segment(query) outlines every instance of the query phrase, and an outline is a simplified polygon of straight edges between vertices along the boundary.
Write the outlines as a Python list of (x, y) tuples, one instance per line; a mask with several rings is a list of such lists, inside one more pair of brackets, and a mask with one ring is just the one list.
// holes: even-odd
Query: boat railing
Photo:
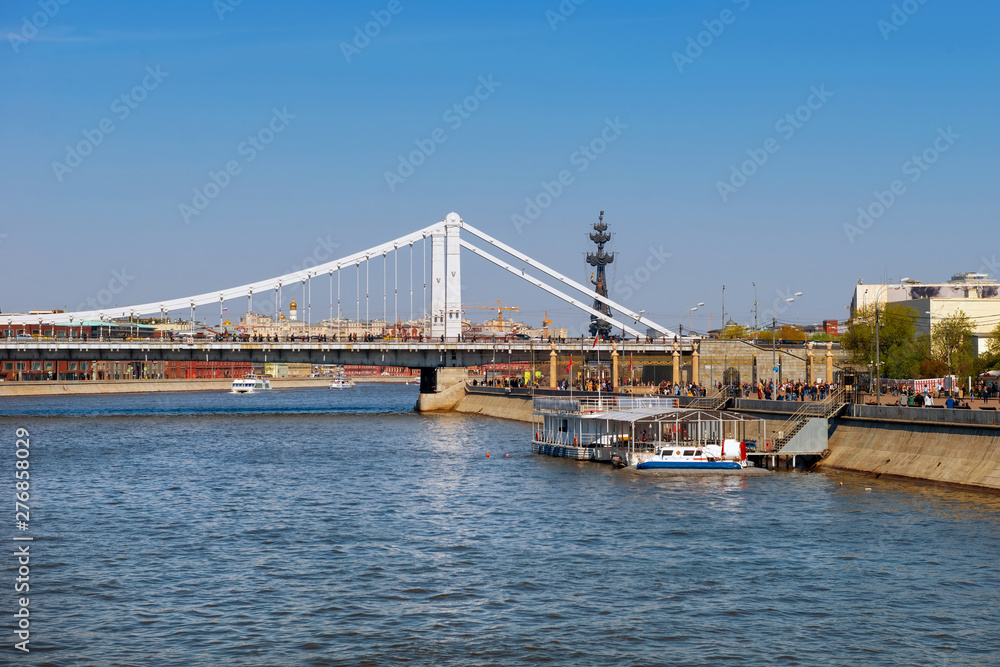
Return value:
[(617, 410), (638, 409), (660, 409), (667, 410), (679, 408), (679, 399), (674, 397), (652, 396), (610, 396), (602, 397), (560, 398), (536, 397), (533, 402), (533, 409), (534, 413), (569, 414), (599, 413)]

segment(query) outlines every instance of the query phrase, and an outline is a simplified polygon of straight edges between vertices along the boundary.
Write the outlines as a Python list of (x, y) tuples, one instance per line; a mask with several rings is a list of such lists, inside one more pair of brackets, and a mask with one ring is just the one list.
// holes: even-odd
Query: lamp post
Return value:
[[(774, 385), (776, 381), (777, 368), (776, 355), (776, 343), (777, 339), (776, 320), (776, 316), (772, 315), (772, 385)], [(795, 292), (793, 296), (784, 299), (785, 302), (789, 303), (793, 303), (796, 297), (802, 296), (803, 292)]]
[[(951, 378), (952, 374), (950, 358), (950, 332), (946, 321), (944, 327), (946, 347), (946, 357), (948, 369), (948, 378), (947, 385), (951, 385)], [(929, 319), (929, 326), (930, 332), (932, 335), (933, 319), (934, 314), (930, 311), (925, 311), (925, 313), (931, 316)], [(951, 390), (949, 387), (949, 394)]]
[(880, 402), (881, 384), (880, 348), (879, 337), (879, 331), (880, 327), (879, 318), (879, 312), (880, 294), (885, 290), (896, 289), (900, 286), (892, 285), (882, 285), (876, 290), (875, 301), (875, 357), (876, 385), (876, 394), (877, 398), (876, 403)]
[[(697, 305), (688, 309), (689, 315), (689, 329), (693, 331), (693, 324), (691, 318), (691, 314), (699, 309), (699, 307), (703, 307), (705, 304), (704, 302), (698, 302)], [(684, 311), (681, 311), (679, 318), (679, 324), (678, 331), (679, 335), (683, 336), (682, 329), (682, 315)]]
[(757, 336), (758, 328), (758, 307), (757, 294), (755, 282), (751, 282), (754, 289), (754, 340), (755, 344), (757, 343), (758, 335)]
[(725, 306), (725, 289), (726, 287), (724, 283), (722, 286), (722, 311), (721, 326), (720, 331), (724, 331), (726, 325)]

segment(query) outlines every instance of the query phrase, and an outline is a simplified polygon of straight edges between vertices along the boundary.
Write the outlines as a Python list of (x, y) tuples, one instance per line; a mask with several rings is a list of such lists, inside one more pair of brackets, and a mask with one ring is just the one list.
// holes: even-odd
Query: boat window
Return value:
[(684, 452), (684, 456), (692, 456), (695, 454), (694, 450), (685, 450)]
[(673, 455), (673, 450), (663, 450), (663, 455), (665, 456), (669, 456)]
[(568, 432), (568, 420), (564, 419), (562, 421), (561, 419), (561, 424), (559, 427), (559, 432)]
[(703, 451), (701, 450), (697, 450), (695, 454), (695, 456), (701, 456), (703, 455)]

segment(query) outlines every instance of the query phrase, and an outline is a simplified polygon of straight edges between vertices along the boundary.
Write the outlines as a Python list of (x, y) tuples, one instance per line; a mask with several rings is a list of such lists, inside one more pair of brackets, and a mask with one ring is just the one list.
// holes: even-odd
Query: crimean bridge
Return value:
[[(55, 339), (0, 338), (0, 361), (62, 360), (147, 361), (176, 361), (185, 360), (370, 365), (421, 368), (421, 391), (434, 391), (436, 370), (508, 362), (543, 361), (577, 354), (581, 360), (599, 358), (609, 361), (623, 355), (673, 357), (675, 367), (681, 354), (696, 351), (696, 339), (680, 336), (637, 311), (600, 294), (463, 221), (457, 213), (451, 213), (443, 220), (388, 242), (313, 267), (248, 284), (195, 295), (140, 304), (49, 314), (0, 316), (9, 325), (70, 325), (70, 337)], [(423, 340), (379, 340), (360, 342), (342, 340), (300, 340), (276, 342), (188, 341), (157, 339), (112, 340), (72, 337), (73, 323), (155, 317), (166, 319), (179, 311), (197, 322), (198, 310), (218, 308), (221, 323), (229, 302), (246, 299), (247, 312), (253, 312), (253, 299), (273, 295), (276, 309), (281, 304), (282, 290), (301, 286), (311, 321), (313, 283), (328, 283), (331, 317), (344, 317), (340, 275), (347, 270), (356, 271), (356, 313), (361, 320), (361, 271), (365, 274), (364, 311), (368, 320), (371, 305), (368, 278), (372, 264), (383, 273), (382, 313), (386, 313), (390, 290), (398, 320), (399, 279), (398, 255), (409, 252), (409, 291), (411, 315), (415, 285), (422, 285), (424, 304), (430, 284), (429, 314), (425, 305), (424, 316), (430, 332)], [(462, 250), (477, 256), (587, 314), (610, 323), (624, 340), (612, 341), (589, 339), (472, 341), (462, 335)], [(418, 243), (423, 259), (422, 275), (414, 279), (414, 247)], [(610, 316), (590, 306), (595, 300), (612, 308)], [(392, 253), (393, 285), (386, 279)], [(426, 246), (430, 240), (429, 282)]]

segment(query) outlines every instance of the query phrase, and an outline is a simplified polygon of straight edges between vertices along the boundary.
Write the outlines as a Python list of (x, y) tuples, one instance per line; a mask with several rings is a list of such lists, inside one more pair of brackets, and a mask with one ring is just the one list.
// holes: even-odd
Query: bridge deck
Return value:
[[(603, 360), (610, 360), (613, 349), (612, 343), (577, 339), (554, 343), (537, 341), (483, 342), (442, 342), (386, 341), (359, 342), (329, 341), (237, 342), (233, 341), (205, 341), (189, 342), (147, 339), (125, 340), (73, 340), (59, 339), (11, 340), (0, 341), (0, 360), (9, 361), (41, 360), (109, 360), (114, 361), (159, 360), (199, 360), (222, 361), (338, 363), (418, 367), (473, 366), (511, 361), (547, 361), (552, 350), (564, 357), (572, 355), (591, 360), (599, 356)], [(674, 343), (622, 341), (617, 343), (619, 358), (629, 355), (643, 357), (672, 355)], [(682, 352), (691, 352), (690, 340), (681, 345)]]

